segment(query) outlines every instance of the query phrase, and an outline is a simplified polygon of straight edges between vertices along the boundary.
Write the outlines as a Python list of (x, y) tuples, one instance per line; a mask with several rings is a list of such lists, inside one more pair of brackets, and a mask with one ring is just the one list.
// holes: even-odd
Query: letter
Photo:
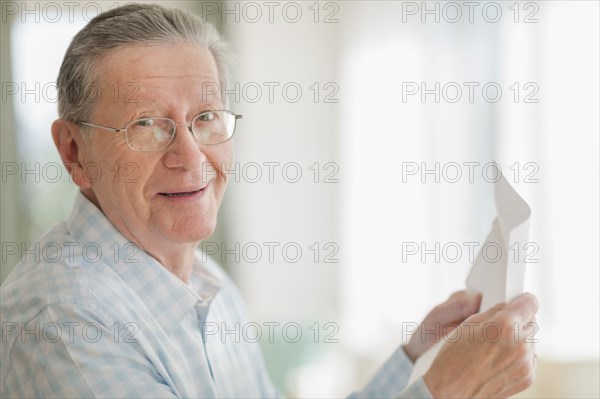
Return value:
[[(302, 9), (300, 5), (298, 3), (294, 2), (288, 2), (290, 3), (285, 3), (282, 10), (282, 15), (285, 21), (289, 23), (294, 23), (299, 22), (302, 16)], [(290, 17), (288, 11), (288, 10), (291, 7), (295, 8), (295, 17)]]
[[(489, 82), (482, 87), (482, 95), (487, 102), (490, 103), (495, 103), (499, 101), (501, 99), (502, 95), (502, 91), (501, 87), (498, 83), (494, 82)], [(496, 92), (496, 96), (491, 98), (488, 94), (488, 89), (491, 87), (495, 88)]]
[(474, 88), (480, 85), (480, 83), (478, 82), (464, 82), (463, 85), (468, 87), (469, 99), (469, 103), (473, 103), (474, 101)]
[[(49, 2), (44, 5), (42, 11), (43, 11), (43, 15), (45, 22), (51, 23), (55, 23), (59, 21), (61, 19), (62, 15), (62, 10), (60, 5), (59, 5), (55, 2)], [(54, 13), (56, 14), (55, 18), (51, 18), (50, 19), (48, 9), (50, 8), (54, 9)]]
[[(454, 23), (458, 22), (461, 18), (462, 17), (462, 13), (461, 8), (459, 4), (455, 2), (449, 2), (445, 3), (442, 9), (442, 13), (445, 21), (450, 23)], [(455, 17), (453, 18), (449, 18), (448, 15), (448, 8), (452, 8), (451, 7), (455, 9)]]
[[(301, 339), (302, 335), (302, 331), (301, 327), (298, 323), (294, 322), (288, 322), (283, 326), (282, 335), (285, 341), (289, 343), (295, 343), (299, 341)], [(288, 331), (290, 327), (293, 327), (296, 331), (294, 338), (290, 338)]]
[[(99, 4), (98, 4), (94, 2), (86, 2), (83, 7), (82, 10), (82, 15), (83, 19), (87, 22), (91, 21), (94, 18), (101, 13), (102, 13), (102, 9)], [(91, 16), (88, 15), (88, 9), (93, 7), (94, 9), (95, 7), (96, 14)]]
[[(457, 102), (461, 99), (462, 95), (462, 90), (459, 84), (455, 82), (449, 82), (444, 85), (442, 89), (442, 96), (446, 102), (452, 103), (456, 103)], [(454, 88), (456, 92), (456, 94), (453, 98), (448, 95), (448, 89), (450, 88)]]
[(268, 327), (269, 335), (269, 340), (268, 338), (269, 343), (273, 343), (275, 338), (275, 333), (274, 328), (275, 326), (279, 326), (281, 324), (278, 322), (263, 322), (263, 326), (264, 325)]
[(233, 249), (227, 249), (226, 245), (228, 245), (224, 242), (222, 242), (221, 245), (221, 259), (222, 263), (226, 263), (227, 254), (228, 255), (233, 254), (235, 259), (235, 263), (240, 263), (240, 244), (239, 242), (235, 242), (234, 247)]
[(201, 7), (202, 11), (201, 14), (204, 18), (203, 22), (206, 22), (208, 17), (210, 16), (217, 15), (218, 9), (218, 4), (220, 3), (214, 2), (210, 2), (205, 1), (201, 2)]
[(435, 22), (438, 23), (440, 22), (440, 10), (439, 5), (440, 7), (439, 1), (435, 1), (433, 2), (434, 8), (431, 10), (426, 7), (428, 3), (424, 2), (421, 2), (421, 21), (422, 23), (426, 23), (427, 15), (432, 14), (435, 18)]
[(240, 324), (239, 322), (235, 322), (233, 323), (234, 325), (233, 329), (227, 329), (226, 324), (224, 321), (221, 325), (222, 329), (222, 342), (225, 343), (227, 338), (225, 337), (229, 334), (232, 334), (234, 337), (234, 342), (239, 343), (240, 341), (240, 337), (241, 333), (240, 328)]
[(411, 176), (416, 174), (418, 172), (419, 168), (418, 164), (415, 162), (402, 162), (402, 182), (405, 183), (407, 182), (407, 176)]
[(434, 88), (432, 89), (427, 89), (426, 84), (427, 83), (423, 82), (421, 84), (421, 99), (422, 103), (426, 102), (427, 95), (432, 94), (434, 95), (434, 101), (437, 103), (441, 102), (440, 101), (440, 82), (435, 82), (434, 84)]
[[(285, 164), (284, 165), (282, 171), (282, 176), (286, 182), (291, 183), (296, 183), (301, 179), (302, 175), (302, 169), (300, 165), (298, 163), (294, 162), (289, 162)], [(289, 177), (288, 174), (288, 170), (291, 166), (292, 167), (296, 170), (294, 178)]]
[(8, 99), (8, 96), (12, 96), (18, 93), (19, 92), (19, 88), (16, 82), (2, 82), (2, 103), (7, 103)]
[(269, 18), (269, 23), (273, 23), (274, 21), (274, 8), (280, 5), (280, 3), (278, 2), (265, 2), (262, 4), (268, 8)]
[(281, 244), (277, 242), (264, 242), (263, 244), (269, 248), (269, 263), (273, 263), (274, 261), (274, 247), (278, 246)]
[(219, 332), (219, 328), (218, 323), (214, 322), (208, 322), (208, 321), (202, 323), (202, 330), (203, 342), (206, 343), (209, 335), (215, 335)]
[(219, 98), (219, 85), (215, 82), (203, 82), (202, 85), (202, 102), (209, 102), (215, 97)]
[(7, 262), (9, 254), (10, 255), (14, 255), (18, 253), (19, 245), (15, 242), (2, 242), (2, 263), (3, 263)]
[[(55, 322), (51, 322), (44, 325), (42, 329), (42, 338), (47, 342), (54, 343), (58, 342), (61, 338), (61, 328), (59, 324)], [(56, 331), (47, 331), (52, 328)]]
[(439, 338), (441, 334), (439, 322), (435, 322), (433, 327), (432, 329), (428, 329), (427, 323), (421, 323), (421, 331), (420, 329), (421, 335), (421, 343), (423, 343), (427, 342), (427, 336), (432, 334), (434, 338), (434, 342), (439, 342)]
[(225, 82), (221, 85), (222, 89), (221, 91), (222, 99), (225, 102), (228, 97), (228, 95), (233, 94), (234, 96), (234, 103), (236, 104), (240, 103), (240, 85), (239, 81), (234, 83), (234, 88), (232, 89), (227, 89)]
[[(82, 250), (84, 260), (91, 263), (95, 263), (102, 258), (102, 250), (99, 244), (95, 242), (89, 242), (85, 244), (84, 243)], [(90, 258), (89, 255), (89, 251), (88, 251), (90, 247), (94, 247), (95, 249), (96, 255), (94, 258)]]
[(414, 82), (402, 82), (402, 102), (405, 103), (407, 102), (407, 97), (410, 95), (414, 95), (418, 93), (419, 91), (419, 86)]
[[(262, 256), (262, 250), (259, 244), (255, 242), (249, 242), (242, 247), (242, 254), (245, 261), (250, 263), (254, 263), (259, 262)], [(248, 256), (248, 248), (255, 248), (256, 257), (252, 258)]]
[(32, 323), (33, 325), (28, 327), (28, 324), (23, 322), (22, 324), (21, 322), (21, 328), (20, 333), (21, 331), (20, 339), (21, 337), (21, 343), (23, 343), (27, 342), (27, 336), (32, 334), (34, 338), (33, 342), (38, 343), (40, 342), (40, 326), (39, 322)]
[(8, 336), (15, 335), (19, 333), (19, 331), (18, 324), (14, 322), (2, 322), (2, 343), (6, 343), (8, 340)]
[[(40, 3), (39, 1), (35, 1), (33, 2), (21, 2), (21, 6), (23, 7), (21, 14), (21, 22), (24, 23), (26, 22), (26, 16), (29, 14), (33, 14), (35, 18), (35, 22), (38, 23), (40, 22)], [(32, 11), (30, 8), (29, 10), (27, 6), (32, 4), (34, 8)]]
[(469, 173), (469, 183), (473, 183), (474, 181), (474, 168), (475, 166), (479, 166), (481, 164), (478, 162), (463, 162), (463, 166), (467, 166)]
[[(255, 322), (250, 322), (245, 324), (242, 330), (242, 334), (243, 338), (246, 342), (255, 343), (259, 341), (262, 335), (262, 333), (261, 328), (259, 324)], [(252, 327), (254, 327), (256, 331), (254, 338), (249, 337), (248, 333), (248, 329)]]
[(36, 263), (40, 263), (40, 242), (35, 242), (31, 248), (27, 249), (25, 247), (26, 244), (23, 242), (21, 245), (22, 261), (26, 261), (27, 259), (27, 255), (32, 254), (34, 255), (34, 262)]
[(406, 23), (408, 19), (407, 16), (409, 16), (416, 15), (419, 9), (418, 4), (415, 2), (402, 2), (402, 23)]
[(202, 262), (207, 262), (209, 256), (212, 256), (217, 254), (219, 250), (219, 245), (215, 242), (207, 242), (203, 241), (201, 244), (202, 252)]
[(403, 242), (402, 245), (402, 262), (405, 263), (407, 262), (407, 256), (410, 255), (414, 255), (418, 253), (419, 251), (418, 246), (416, 242)]
[[(288, 82), (283, 86), (282, 90), (282, 94), (285, 101), (289, 103), (296, 103), (301, 99), (302, 95), (302, 89), (300, 85), (298, 83), (294, 82)], [(289, 94), (289, 90), (287, 90), (291, 87), (293, 87), (296, 91), (296, 95), (295, 97), (291, 97), (287, 94)]]
[(223, 162), (221, 170), (224, 176), (228, 176), (231, 174), (233, 174), (235, 178), (234, 179), (235, 182), (238, 183), (240, 182), (240, 178), (241, 174), (239, 162), (235, 161), (237, 162), (233, 162), (232, 167), (233, 165), (233, 169), (227, 169), (227, 166)]
[[(244, 85), (242, 89), (242, 98), (247, 102), (252, 103), (256, 103), (261, 100), (262, 94), (262, 89), (260, 85), (258, 83), (254, 82), (249, 82), (245, 84)], [(254, 89), (255, 93), (255, 97), (251, 97), (248, 93), (249, 88), (250, 90)]]
[(268, 99), (269, 103), (273, 103), (274, 101), (274, 88), (281, 85), (277, 82), (264, 82), (263, 85), (267, 86), (269, 90), (269, 95)]
[[(83, 339), (87, 342), (91, 343), (95, 343), (99, 341), (101, 339), (102, 335), (102, 331), (98, 323), (94, 322), (89, 322), (84, 325), (82, 332)], [(89, 331), (92, 326), (94, 331), (90, 333)]]
[[(482, 15), (486, 22), (495, 23), (499, 21), (501, 19), (502, 15), (502, 9), (500, 5), (498, 3), (494, 2), (487, 2), (483, 5), (482, 14)], [(490, 17), (488, 11), (488, 10), (492, 6), (495, 10), (495, 17), (491, 18)]]
[(8, 21), (8, 17), (12, 15), (16, 15), (19, 9), (18, 4), (15, 2), (9, 1), (11, 2), (1, 2), (3, 10), (2, 13), (3, 17), (2, 19), (2, 23), (7, 23)]
[[(227, 15), (234, 15), (235, 22), (238, 23), (240, 22), (240, 5), (239, 1), (235, 1), (231, 3), (229, 2), (221, 2), (220, 4), (222, 8), (222, 23), (226, 23)], [(233, 9), (229, 9), (227, 5), (229, 4), (233, 4)]]
[[(452, 242), (445, 244), (442, 249), (442, 251), (443, 257), (445, 261), (451, 263), (455, 263), (457, 262), (461, 259), (462, 255), (462, 250), (459, 244), (455, 242)], [(450, 258), (448, 254), (448, 248), (455, 248), (456, 255), (454, 258)]]
[(427, 169), (426, 163), (422, 161), (421, 166), (421, 173), (422, 181), (421, 179), (422, 184), (427, 182), (427, 178), (426, 176), (430, 174), (434, 175), (436, 184), (440, 182), (440, 163), (435, 161), (434, 165), (434, 169)]
[(434, 247), (433, 249), (427, 249), (426, 244), (427, 243), (423, 242), (421, 244), (421, 259), (422, 263), (426, 263), (427, 255), (434, 255), (435, 260), (436, 264), (440, 262), (440, 244), (439, 242), (435, 242)]
[[(283, 257), (287, 262), (292, 263), (296, 263), (301, 259), (302, 255), (302, 250), (299, 244), (295, 242), (289, 242), (283, 245), (282, 252)], [(296, 250), (296, 257), (294, 258), (290, 257), (288, 253), (288, 249), (293, 246)]]
[(404, 322), (402, 323), (401, 342), (402, 344), (406, 344), (410, 341), (410, 337), (416, 332), (418, 327), (418, 323), (414, 322)]
[[(461, 167), (458, 163), (454, 162), (448, 162), (450, 163), (446, 163), (442, 169), (442, 175), (444, 179), (446, 182), (455, 183), (459, 181), (461, 179), (462, 175)], [(453, 178), (448, 177), (448, 169), (452, 167), (456, 170), (456, 172)]]
[(273, 183), (274, 181), (274, 166), (278, 166), (281, 164), (278, 162), (263, 162), (263, 165), (267, 167), (268, 169), (269, 183)]
[[(262, 176), (261, 166), (258, 163), (254, 162), (247, 162), (242, 169), (242, 174), (244, 177), (244, 181), (251, 183), (255, 183), (261, 180)], [(248, 173), (248, 168), (255, 168), (256, 172), (254, 173), (254, 177), (250, 177)]]
[[(260, 5), (255, 2), (246, 2), (248, 3), (244, 3), (244, 5), (242, 9), (243, 16), (245, 21), (249, 23), (254, 23), (259, 22), (262, 16), (262, 11)], [(253, 8), (255, 10), (253, 14), (255, 15), (255, 17), (250, 19), (248, 11), (249, 8)]]

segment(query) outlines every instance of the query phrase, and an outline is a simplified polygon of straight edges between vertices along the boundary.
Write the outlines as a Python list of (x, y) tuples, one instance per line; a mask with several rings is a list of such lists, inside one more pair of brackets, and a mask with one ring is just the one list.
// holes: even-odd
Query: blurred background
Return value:
[[(599, 284), (599, 3), (595, 1), (502, 1), (496, 2), (308, 1), (234, 2), (168, 1), (161, 4), (189, 9), (219, 27), (237, 54), (234, 81), (226, 91), (231, 110), (244, 115), (235, 137), (237, 166), (231, 171), (232, 182), (220, 212), (220, 228), (201, 246), (230, 272), (247, 299), (253, 321), (264, 326), (262, 340), (267, 365), (278, 388), (291, 397), (340, 397), (363, 385), (394, 348), (406, 341), (409, 328), (452, 292), (463, 288), (471, 263), (469, 248), (483, 244), (495, 215), (492, 180), (499, 169), (532, 208), (529, 242), (510, 250), (527, 261), (525, 289), (536, 294), (541, 304), (537, 320), (538, 373), (536, 383), (519, 397), (599, 397), (600, 309)], [(2, 281), (38, 236), (69, 213), (75, 193), (50, 137), (50, 124), (57, 116), (55, 80), (65, 51), (73, 35), (99, 12), (131, 3), (110, 1), (1, 2), (1, 146), (2, 168), (1, 201)], [(277, 327), (268, 335), (268, 322)]]

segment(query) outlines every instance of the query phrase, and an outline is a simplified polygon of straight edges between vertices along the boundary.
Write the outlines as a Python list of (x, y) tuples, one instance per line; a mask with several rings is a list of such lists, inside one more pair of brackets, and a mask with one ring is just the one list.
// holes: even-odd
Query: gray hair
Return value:
[(221, 82), (228, 82), (230, 78), (231, 53), (228, 45), (213, 26), (187, 11), (162, 7), (158, 5), (129, 4), (125, 6), (110, 10), (100, 14), (94, 18), (75, 36), (67, 50), (62, 63), (57, 81), (58, 95), (58, 112), (60, 117), (69, 121), (90, 120), (93, 115), (92, 89), (97, 88), (95, 81), (99, 76), (96, 66), (99, 60), (113, 50), (125, 46), (140, 44), (169, 44), (186, 43), (202, 45), (208, 48), (215, 60)]

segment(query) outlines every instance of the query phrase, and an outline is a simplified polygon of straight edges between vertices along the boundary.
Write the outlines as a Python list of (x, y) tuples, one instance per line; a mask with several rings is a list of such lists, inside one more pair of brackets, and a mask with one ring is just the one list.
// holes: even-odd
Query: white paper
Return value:
[[(503, 303), (510, 300), (523, 292), (525, 271), (526, 244), (528, 239), (530, 208), (526, 202), (520, 197), (502, 175), (494, 187), (497, 216), (493, 222), (492, 228), (484, 244), (480, 248), (466, 281), (467, 291), (482, 293), (482, 299), (479, 311), (483, 312), (498, 303)], [(437, 354), (445, 342), (445, 338), (440, 341), (419, 357), (415, 363), (410, 379), (409, 384), (425, 373), (433, 362)]]

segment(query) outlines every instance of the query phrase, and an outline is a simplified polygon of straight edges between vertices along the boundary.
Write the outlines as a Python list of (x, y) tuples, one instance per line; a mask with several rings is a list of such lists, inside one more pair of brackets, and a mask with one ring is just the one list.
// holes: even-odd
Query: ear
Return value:
[(91, 183), (84, 169), (86, 163), (84, 147), (85, 145), (79, 131), (79, 126), (72, 122), (62, 119), (58, 119), (52, 123), (51, 129), (52, 135), (55, 145), (66, 168), (75, 183), (83, 190), (91, 188)]

